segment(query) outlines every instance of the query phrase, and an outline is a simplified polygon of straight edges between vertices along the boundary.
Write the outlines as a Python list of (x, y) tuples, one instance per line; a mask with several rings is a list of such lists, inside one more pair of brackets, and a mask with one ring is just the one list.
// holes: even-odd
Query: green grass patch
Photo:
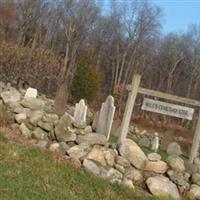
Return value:
[(157, 198), (149, 196), (145, 196), (140, 193), (136, 193), (132, 190), (124, 186), (116, 184), (112, 184), (102, 179), (80, 170), (75, 169), (71, 166), (64, 162), (57, 162), (53, 160), (47, 151), (20, 145), (8, 140), (0, 133), (0, 199), (7, 200), (33, 200), (37, 199), (44, 200), (60, 200), (64, 199), (69, 200), (138, 200), (156, 200)]

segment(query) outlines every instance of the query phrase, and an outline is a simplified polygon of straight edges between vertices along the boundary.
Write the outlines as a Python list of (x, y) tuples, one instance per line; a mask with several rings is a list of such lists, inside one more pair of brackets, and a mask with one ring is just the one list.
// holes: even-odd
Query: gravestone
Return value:
[(36, 89), (29, 87), (26, 92), (24, 98), (36, 98), (37, 96), (37, 92), (38, 94), (37, 90), (38, 89)]
[(114, 100), (115, 99), (111, 96), (108, 96), (105, 102), (103, 103), (102, 104), (101, 109), (99, 114), (99, 118), (97, 124), (97, 133), (99, 133), (105, 135), (108, 141), (110, 134), (112, 125), (115, 111)]
[(159, 138), (158, 133), (155, 132), (154, 134), (154, 138), (152, 142), (152, 149), (154, 152), (158, 152), (157, 151), (159, 147)]
[(74, 118), (74, 123), (73, 123), (75, 127), (80, 128), (85, 128), (86, 126), (86, 122), (87, 110), (87, 106), (85, 105), (85, 101), (82, 99), (81, 98), (80, 102), (75, 105)]

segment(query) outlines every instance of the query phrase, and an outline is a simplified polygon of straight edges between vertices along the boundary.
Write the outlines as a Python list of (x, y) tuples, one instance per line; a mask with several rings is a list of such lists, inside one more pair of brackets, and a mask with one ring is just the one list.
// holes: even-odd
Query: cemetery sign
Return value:
[(173, 117), (181, 118), (185, 119), (192, 120), (194, 111), (194, 109), (192, 108), (187, 107), (173, 104), (160, 101), (147, 98), (144, 98), (142, 108), (142, 110), (144, 110), (148, 111), (162, 114), (170, 116), (175, 116)]

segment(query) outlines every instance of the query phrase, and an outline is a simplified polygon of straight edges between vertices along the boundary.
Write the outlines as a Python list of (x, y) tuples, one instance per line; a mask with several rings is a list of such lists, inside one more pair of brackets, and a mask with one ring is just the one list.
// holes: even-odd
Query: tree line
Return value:
[[(90, 59), (89, 65), (101, 75), (101, 86), (99, 98), (103, 98), (109, 94), (113, 94), (118, 100), (119, 105), (124, 101), (125, 87), (127, 83), (130, 83), (134, 73), (139, 73), (143, 75), (142, 83), (145, 87), (189, 97), (200, 99), (200, 94), (198, 90), (200, 83), (200, 25), (191, 25), (185, 33), (174, 33), (162, 34), (162, 10), (151, 2), (147, 0), (143, 1), (133, 0), (122, 1), (74, 0), (61, 0), (57, 1), (49, 0), (0, 0), (0, 35), (1, 41), (11, 42), (20, 47), (28, 47), (33, 54), (39, 48), (43, 48), (51, 50), (56, 56), (56, 66), (58, 65), (56, 72), (54, 68), (44, 68), (50, 78), (44, 84), (52, 79), (56, 80), (57, 100), (66, 99), (79, 62), (85, 57)], [(38, 80), (44, 78), (44, 74), (37, 74)], [(26, 69), (23, 74), (30, 73), (30, 69)], [(30, 62), (32, 54), (28, 54), (30, 57)], [(30, 81), (25, 76), (26, 81)], [(50, 52), (47, 56), (51, 56)], [(1, 68), (5, 67), (1, 64)]]

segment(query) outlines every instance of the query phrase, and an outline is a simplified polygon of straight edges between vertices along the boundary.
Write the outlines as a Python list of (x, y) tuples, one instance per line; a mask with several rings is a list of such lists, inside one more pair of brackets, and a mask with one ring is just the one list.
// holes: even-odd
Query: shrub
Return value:
[(43, 47), (39, 47), (34, 50), (27, 46), (25, 47), (21, 46), (8, 42), (0, 41), (0, 80), (7, 82), (12, 81), (12, 84), (18, 84), (20, 79), (29, 85), (38, 89), (43, 93), (52, 95), (56, 93), (57, 88), (59, 75), (62, 64), (62, 58), (56, 55), (51, 49), (47, 49)]
[(78, 101), (83, 98), (84, 100), (85, 98), (88, 102), (92, 102), (96, 97), (98, 93), (100, 85), (100, 78), (98, 73), (96, 69), (90, 65), (88, 58), (80, 62), (75, 73), (73, 81), (71, 87), (71, 93), (73, 97), (76, 101)]

